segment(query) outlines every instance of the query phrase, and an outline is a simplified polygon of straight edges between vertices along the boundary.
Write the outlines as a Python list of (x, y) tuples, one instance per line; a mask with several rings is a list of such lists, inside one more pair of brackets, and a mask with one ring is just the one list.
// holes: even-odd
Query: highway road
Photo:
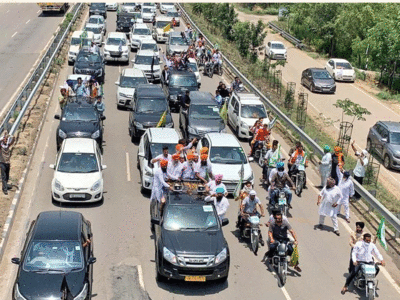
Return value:
[[(13, 228), (0, 267), (0, 299), (10, 299), (12, 287), (16, 275), (17, 267), (9, 262), (12, 257), (19, 256), (28, 224), (42, 211), (51, 210), (69, 210), (81, 212), (91, 222), (94, 235), (94, 253), (97, 259), (94, 269), (93, 298), (97, 300), (122, 299), (145, 299), (139, 288), (145, 287), (151, 299), (197, 299), (201, 297), (207, 299), (316, 299), (364, 299), (363, 293), (357, 291), (341, 296), (340, 291), (343, 285), (347, 271), (349, 258), (349, 225), (341, 220), (340, 225), (341, 236), (337, 237), (332, 231), (314, 230), (318, 220), (316, 201), (318, 191), (314, 186), (319, 184), (319, 178), (312, 167), (307, 171), (309, 183), (301, 198), (295, 196), (292, 204), (294, 208), (290, 212), (290, 221), (298, 235), (302, 273), (291, 272), (284, 288), (278, 287), (277, 280), (261, 260), (266, 247), (260, 249), (258, 257), (254, 255), (246, 244), (238, 241), (235, 223), (237, 216), (238, 203), (231, 199), (227, 216), (231, 223), (224, 228), (224, 234), (230, 248), (231, 262), (229, 278), (226, 284), (173, 282), (159, 283), (155, 282), (154, 241), (150, 228), (149, 197), (140, 193), (140, 179), (136, 166), (137, 144), (131, 144), (128, 132), (128, 111), (116, 110), (116, 88), (114, 84), (124, 66), (109, 63), (106, 67), (105, 96), (106, 109), (104, 159), (108, 167), (104, 173), (105, 191), (105, 202), (98, 205), (66, 205), (61, 206), (52, 204), (50, 189), (53, 172), (48, 165), (54, 163), (56, 152), (55, 138), (57, 122), (53, 117), (59, 110), (56, 92), (53, 98), (31, 167)], [(392, 278), (400, 279), (400, 272), (393, 264), (391, 258), (384, 254), (388, 267), (382, 269), (379, 278), (378, 293), (381, 299), (399, 299), (400, 289), (394, 282)], [(201, 91), (213, 92), (221, 78), (216, 76), (212, 79), (203, 77)], [(256, 164), (252, 165), (256, 180), (256, 190), (264, 205), (266, 193), (259, 185), (261, 170)], [(115, 29), (116, 14), (108, 12), (108, 33)], [(60, 84), (73, 69), (65, 65), (60, 75)], [(290, 147), (278, 136), (286, 153)], [(177, 114), (173, 114), (176, 128), (178, 123)], [(243, 142), (244, 148), (248, 151), (248, 144)], [(354, 228), (355, 217), (350, 224)], [(263, 233), (266, 237), (266, 230), (263, 226)], [(329, 219), (326, 225), (331, 226)]]
[(0, 3), (0, 25), (2, 36), (0, 40), (0, 64), (1, 68), (0, 77), (0, 112), (5, 106), (23, 81), (47, 44), (60, 23), (63, 20), (64, 14), (43, 15), (39, 7), (36, 3)]

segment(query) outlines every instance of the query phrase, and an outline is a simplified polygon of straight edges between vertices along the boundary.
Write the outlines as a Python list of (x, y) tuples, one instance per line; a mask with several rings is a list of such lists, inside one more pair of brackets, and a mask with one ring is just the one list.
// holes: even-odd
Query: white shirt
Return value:
[(211, 164), (209, 164), (207, 160), (207, 166), (202, 166), (200, 160), (196, 165), (195, 167), (195, 171), (196, 173), (198, 172), (201, 177), (205, 179), (207, 174), (208, 172), (208, 174), (212, 173), (212, 168)]
[(224, 188), (225, 192), (227, 192), (227, 190), (225, 186), (221, 181), (221, 183), (217, 185), (215, 181), (216, 180), (211, 180), (213, 181), (210, 181), (207, 185), (210, 189), (211, 194), (215, 193), (216, 189), (220, 187)]
[(362, 240), (363, 241), (358, 241), (355, 245), (352, 251), (352, 259), (354, 263), (355, 261), (362, 262), (372, 262), (373, 260), (373, 255), (377, 256), (377, 258), (382, 262), (383, 258), (379, 251), (374, 243), (370, 242), (369, 244)]
[(341, 197), (340, 203), (347, 203), (350, 197), (354, 195), (355, 194), (354, 189), (354, 185), (351, 179), (349, 178), (346, 180), (343, 179), (339, 181), (339, 185), (338, 186), (342, 194), (342, 199)]
[(339, 200), (342, 198), (342, 194), (338, 186), (335, 186), (331, 188), (327, 188), (327, 186), (325, 186), (320, 193), (322, 197), (319, 210), (319, 215), (331, 217), (335, 216), (337, 213), (336, 208), (331, 206), (334, 204), (338, 204)]
[(176, 164), (173, 162), (168, 164), (167, 171), (168, 175), (174, 180), (178, 180), (181, 176), (182, 172), (182, 163), (178, 161)]
[[(165, 154), (161, 154), (154, 158), (154, 160), (157, 160), (159, 159), (164, 160), (168, 160), (168, 164), (169, 166), (172, 162), (172, 155), (170, 154), (167, 155), (167, 159), (164, 155)], [(157, 164), (158, 167), (160, 167), (160, 161), (158, 161)]]
[[(363, 161), (364, 165), (364, 167), (361, 163), (359, 156), (357, 159), (357, 163), (353, 171), (354, 175), (354, 176), (361, 177), (365, 177), (365, 166), (367, 166), (368, 164), (368, 158), (364, 156), (361, 160)], [(359, 154), (359, 152), (356, 152), (356, 154)]]
[(194, 161), (192, 165), (190, 165), (189, 161), (185, 161), (182, 165), (182, 179), (190, 179), (194, 180), (195, 178), (195, 169), (196, 163), (195, 165)]
[(224, 196), (222, 197), (221, 201), (217, 201), (216, 197), (214, 196), (209, 196), (205, 198), (205, 201), (210, 201), (210, 200), (214, 202), (214, 205), (217, 211), (217, 213), (221, 221), (225, 218), (225, 215), (228, 208), (230, 204), (229, 203), (228, 199)]
[(269, 182), (271, 182), (274, 175), (278, 172), (277, 168), (275, 168), (271, 170), (269, 178)]
[[(282, 224), (288, 226), (292, 227), (291, 226), (289, 222), (287, 217), (282, 215)], [(271, 214), (268, 221), (270, 225), (270, 226), (274, 224), (275, 224), (275, 219), (273, 215), (274, 214)]]
[(151, 195), (150, 200), (154, 199), (160, 202), (161, 198), (162, 198), (164, 189), (170, 188), (168, 187), (170, 186), (166, 182), (167, 177), (168, 177), (167, 173), (164, 173), (161, 168), (157, 168), (154, 174), (153, 181), (152, 191)]

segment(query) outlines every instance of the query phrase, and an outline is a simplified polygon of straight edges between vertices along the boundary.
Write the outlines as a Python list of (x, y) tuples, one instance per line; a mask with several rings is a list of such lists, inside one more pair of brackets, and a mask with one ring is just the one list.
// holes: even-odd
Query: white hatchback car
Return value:
[(70, 138), (64, 140), (56, 159), (56, 165), (51, 164), (50, 168), (55, 169), (51, 187), (53, 200), (60, 202), (72, 202), (83, 203), (101, 201), (103, 198), (103, 180), (102, 171), (107, 168), (102, 163), (102, 156), (96, 140), (87, 138)]
[(167, 146), (170, 154), (176, 153), (176, 146), (180, 138), (180, 136), (176, 129), (170, 128), (148, 128), (142, 136), (140, 140), (138, 151), (137, 160), (137, 166), (140, 171), (141, 185), (141, 191), (151, 190), (152, 186), (155, 168), (159, 168), (158, 163), (155, 165), (151, 164), (151, 160), (161, 154), (162, 154), (162, 147)]
[(104, 29), (103, 30), (105, 34), (107, 30), (107, 25), (106, 21), (104, 17), (99, 15), (93, 15), (91, 16), (90, 16), (86, 24), (95, 24), (100, 26)]
[(143, 71), (138, 69), (132, 68), (123, 69), (118, 81), (114, 83), (118, 86), (117, 91), (117, 107), (126, 107), (130, 105), (133, 99), (134, 91), (138, 84), (147, 84), (148, 81)]
[(343, 59), (339, 59), (333, 58), (335, 59), (331, 59), (326, 63), (325, 68), (335, 80), (340, 81), (347, 81), (354, 82), (356, 78), (356, 74), (354, 69), (350, 63), (347, 60)]
[(226, 133), (209, 133), (199, 140), (197, 148), (199, 152), (202, 147), (209, 147), (209, 157), (212, 166), (213, 174), (222, 174), (223, 176), (222, 182), (224, 183), (227, 189), (228, 193), (233, 193), (240, 180), (240, 174), (243, 165), (243, 182), (250, 181), (254, 184), (254, 174), (246, 154), (240, 143), (234, 135)]
[(153, 51), (156, 56), (159, 57), (160, 57), (159, 49), (155, 40), (151, 37), (147, 39), (143, 39), (141, 42), (140, 49), (139, 47), (140, 52), (142, 49), (143, 51), (148, 50)]
[(93, 33), (93, 42), (101, 47), (103, 41), (104, 35), (104, 31), (101, 25), (99, 24), (95, 24), (87, 23), (85, 27), (86, 31), (89, 32)]
[(137, 50), (140, 46), (142, 40), (147, 39), (152, 39), (152, 33), (147, 24), (141, 23), (136, 23), (132, 28), (131, 32), (129, 33), (129, 37), (131, 45), (131, 51)]
[(265, 55), (269, 57), (271, 59), (281, 59), (286, 60), (287, 58), (287, 50), (285, 46), (282, 42), (276, 41), (271, 41), (269, 42), (268, 42), (265, 48)]
[(142, 5), (142, 9), (141, 10), (143, 22), (153, 22), (154, 19), (156, 15), (156, 11), (154, 7), (152, 6), (146, 6)]
[(130, 50), (129, 48), (130, 44), (127, 39), (126, 34), (122, 32), (108, 32), (107, 41), (103, 42), (104, 46), (104, 59), (107, 61), (121, 61), (125, 62), (129, 64), (129, 54)]

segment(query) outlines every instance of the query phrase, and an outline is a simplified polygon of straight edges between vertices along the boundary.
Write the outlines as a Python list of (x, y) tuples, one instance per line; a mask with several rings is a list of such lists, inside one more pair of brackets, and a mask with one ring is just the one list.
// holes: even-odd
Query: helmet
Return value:
[(328, 152), (332, 149), (330, 147), (329, 145), (324, 145), (323, 149)]
[(276, 168), (284, 168), (284, 163), (283, 162), (279, 162), (276, 164)]

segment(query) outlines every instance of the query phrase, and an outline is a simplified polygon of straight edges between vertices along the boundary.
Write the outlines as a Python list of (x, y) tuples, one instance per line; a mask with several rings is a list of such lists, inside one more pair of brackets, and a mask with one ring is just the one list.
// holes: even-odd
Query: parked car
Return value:
[(156, 14), (155, 9), (154, 11), (152, 7), (144, 6), (142, 5), (141, 13), (142, 15), (143, 22), (153, 23), (152, 22), (154, 21)]
[(116, 31), (119, 32), (123, 32), (127, 34), (129, 34), (132, 28), (136, 21), (135, 19), (135, 15), (132, 11), (132, 13), (124, 12), (119, 12), (117, 15), (116, 27)]
[(103, 30), (105, 34), (107, 30), (107, 25), (106, 21), (104, 17), (100, 15), (91, 15), (86, 23), (87, 24), (95, 24), (100, 26), (104, 29)]
[(371, 153), (375, 153), (379, 158), (383, 159), (383, 165), (388, 169), (393, 169), (400, 170), (400, 122), (386, 121), (378, 121), (374, 126), (370, 128), (367, 139), (367, 150)]
[(140, 10), (140, 3), (128, 2), (123, 2), (121, 6), (121, 10), (122, 12), (126, 12), (130, 13), (138, 10), (139, 8)]
[(142, 23), (138, 23), (133, 26), (131, 31), (129, 34), (130, 41), (131, 47), (131, 51), (137, 50), (140, 46), (142, 40), (147, 39), (152, 39), (152, 35), (151, 31), (146, 24)]
[(86, 138), (91, 138), (97, 141), (98, 144), (101, 150), (102, 148), (103, 134), (102, 121), (107, 118), (104, 116), (100, 116), (93, 104), (87, 103), (85, 97), (70, 97), (72, 98), (71, 102), (66, 105), (62, 111), (61, 115), (56, 114), (54, 119), (60, 120), (56, 133), (57, 150), (58, 152), (64, 139), (73, 137)]
[(199, 90), (199, 86), (196, 76), (192, 71), (188, 70), (171, 70), (170, 73), (169, 79), (166, 83), (162, 77), (162, 85), (167, 96), (170, 108), (175, 111), (179, 112), (180, 106), (180, 101), (186, 90), (195, 91)]
[(126, 34), (121, 32), (110, 32), (108, 34), (106, 42), (103, 42), (104, 46), (104, 59), (107, 61), (122, 61), (129, 65), (129, 50), (130, 44), (127, 39)]
[(178, 12), (177, 12), (175, 8), (170, 10), (169, 9), (166, 13), (166, 16), (171, 18), (175, 18), (177, 28), (178, 27), (180, 26), (180, 16)]
[(137, 161), (137, 166), (140, 172), (141, 186), (141, 192), (148, 191), (152, 189), (153, 177), (155, 169), (158, 165), (154, 166), (151, 162), (151, 160), (161, 154), (164, 146), (168, 147), (170, 153), (176, 153), (176, 146), (180, 138), (179, 134), (176, 129), (170, 128), (148, 128), (141, 137), (138, 150)]
[(336, 85), (334, 80), (328, 72), (327, 70), (320, 68), (309, 68), (302, 72), (301, 80), (301, 84), (309, 88), (311, 92), (332, 93), (336, 93)]
[(232, 126), (233, 130), (239, 138), (249, 139), (252, 138), (253, 134), (250, 129), (255, 123), (259, 118), (263, 118), (263, 123), (268, 125), (270, 121), (265, 106), (258, 96), (252, 93), (240, 92), (233, 91), (232, 95), (228, 103), (228, 111), (227, 115), (228, 123)]
[(129, 116), (129, 132), (132, 142), (134, 142), (136, 138), (141, 136), (147, 128), (156, 127), (164, 112), (167, 112), (166, 115), (165, 127), (170, 128), (174, 126), (171, 114), (169, 110), (165, 94), (159, 86), (150, 84), (141, 84), (137, 86), (134, 95), (134, 99), (132, 103), (132, 110)]
[(105, 4), (106, 6), (107, 11), (116, 11), (118, 8), (118, 4), (117, 2), (113, 3), (109, 2)]
[(232, 134), (224, 133), (208, 133), (198, 142), (198, 152), (203, 147), (209, 147), (209, 158), (211, 162), (212, 168), (214, 174), (222, 174), (223, 178), (222, 182), (224, 183), (229, 193), (233, 193), (240, 179), (240, 172), (243, 164), (243, 182), (249, 181), (254, 183), (254, 175), (247, 156), (238, 140)]
[(147, 84), (148, 81), (143, 71), (138, 69), (132, 68), (126, 68), (128, 69), (123, 69), (118, 81), (114, 83), (118, 86), (117, 91), (117, 108), (126, 107), (130, 107), (133, 99), (134, 92), (136, 87), (140, 84)]
[(68, 138), (63, 141), (60, 151), (57, 153), (55, 165), (51, 164), (49, 168), (54, 169), (54, 175), (51, 186), (52, 190), (52, 197), (54, 201), (61, 202), (69, 202), (85, 203), (101, 201), (103, 198), (103, 179), (102, 172), (106, 167), (102, 162), (101, 150), (95, 140), (90, 138)]
[(219, 108), (212, 94), (208, 92), (192, 91), (189, 96), (191, 100), (189, 109), (180, 109), (179, 120), (179, 126), (182, 131), (185, 138), (190, 139), (195, 138), (199, 139), (209, 132), (225, 132), (225, 124), (219, 113)]
[(82, 38), (81, 36), (83, 32), (84, 31), (76, 31), (74, 32), (73, 32), (70, 44), (68, 55), (68, 61), (69, 65), (72, 65), (75, 61), (78, 54), (82, 47), (90, 47), (92, 42), (94, 41), (94, 37), (93, 33), (88, 33), (86, 38)]
[[(84, 218), (81, 213), (70, 211), (58, 210), (41, 212), (31, 224), (20, 256), (12, 258), (11, 262), (19, 265), (17, 276), (13, 288), (12, 300), (35, 299), (60, 299), (60, 295), (65, 293), (67, 299), (90, 299), (92, 294), (93, 274), (93, 263), (97, 262), (93, 254), (93, 235), (90, 222)], [(88, 239), (92, 240), (85, 248), (82, 245)]]
[(176, 31), (178, 32), (171, 32), (169, 35), (168, 40), (166, 46), (166, 51), (167, 55), (180, 54), (183, 52), (187, 52), (187, 51), (189, 47), (189, 43), (185, 36), (183, 32), (182, 32)]
[(170, 10), (174, 10), (175, 8), (175, 4), (173, 3), (161, 3), (160, 6), (160, 12), (163, 14), (167, 13)]
[(160, 66), (161, 62), (158, 56), (151, 50), (140, 50), (142, 51), (138, 51), (136, 55), (134, 60), (132, 60), (133, 64), (133, 67), (142, 70), (145, 74), (147, 78), (150, 82), (159, 82), (161, 78), (161, 70)]
[(151, 207), (151, 223), (155, 230), (155, 254), (156, 280), (161, 281), (168, 279), (205, 282), (214, 280), (222, 282), (226, 281), (229, 273), (230, 261), (229, 247), (224, 237), (222, 227), (229, 223), (228, 219), (220, 220), (213, 202), (205, 202), (200, 200), (195, 196), (184, 193), (170, 193), (163, 208), (163, 217), (160, 216), (160, 205), (157, 201), (153, 201)]
[(265, 48), (265, 55), (269, 57), (271, 59), (281, 59), (286, 60), (287, 58), (287, 50), (285, 46), (282, 42), (276, 41), (271, 41), (269, 42), (268, 42)]
[(347, 60), (343, 59), (339, 59), (333, 58), (335, 59), (330, 59), (326, 64), (325, 68), (334, 79), (338, 81), (347, 81), (354, 82), (356, 78), (355, 70), (352, 66)]
[(140, 46), (139, 50), (141, 51), (145, 51), (149, 50), (154, 52), (154, 56), (155, 55), (158, 57), (160, 57), (160, 54), (159, 49), (155, 40), (151, 37), (152, 38), (144, 39), (142, 40)]
[(76, 60), (74, 64), (73, 71), (74, 74), (81, 74), (94, 76), (98, 82), (103, 83), (105, 76), (105, 62), (100, 54), (101, 53), (96, 53), (89, 51), (86, 49), (81, 49), (77, 56)]
[(105, 3), (92, 3), (90, 4), (89, 13), (89, 17), (93, 15), (98, 15), (103, 16), (106, 20), (107, 16), (107, 12), (106, 5)]
[(188, 60), (188, 64), (190, 69), (196, 76), (197, 81), (200, 87), (201, 83), (201, 77), (200, 73), (196, 59), (192, 58), (189, 58)]
[(163, 43), (167, 42), (169, 34), (175, 30), (171, 26), (169, 30), (165, 31), (164, 29), (171, 23), (171, 19), (170, 17), (156, 16), (156, 21), (153, 27), (153, 37), (157, 42), (158, 43)]
[(94, 24), (88, 23), (85, 25), (85, 29), (89, 35), (89, 33), (93, 33), (93, 42), (97, 45), (101, 47), (102, 45), (103, 40), (104, 36), (104, 32), (105, 32), (101, 24)]

